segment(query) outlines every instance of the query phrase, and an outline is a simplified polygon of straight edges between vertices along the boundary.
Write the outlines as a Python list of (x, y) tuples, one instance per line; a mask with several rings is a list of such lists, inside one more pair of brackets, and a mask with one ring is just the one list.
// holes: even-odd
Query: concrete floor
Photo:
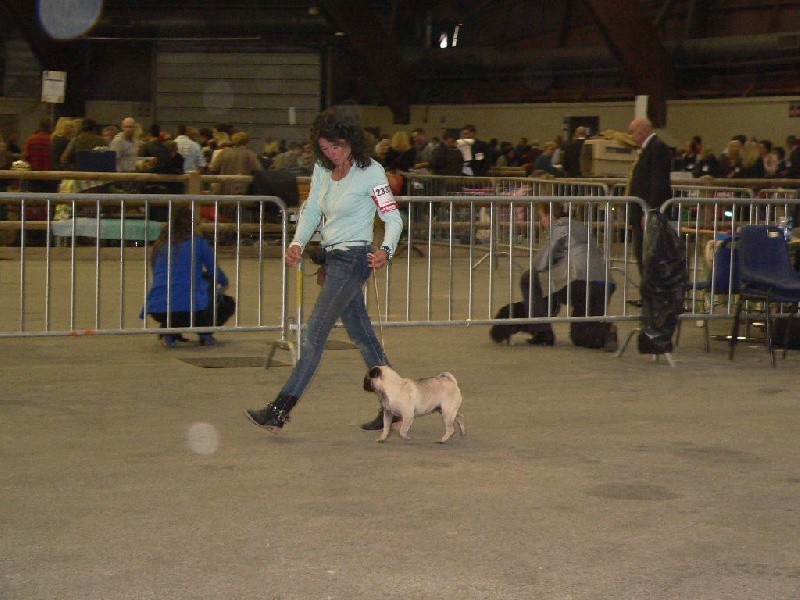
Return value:
[(564, 325), (556, 326), (558, 341), (554, 348), (492, 345), (486, 327), (385, 330), (387, 352), (401, 374), (417, 377), (449, 369), (460, 379), (468, 434), (439, 446), (442, 424), (438, 414), (417, 419), (407, 443), (395, 434), (383, 445), (357, 427), (377, 410), (376, 398), (360, 389), (364, 368), (356, 350), (329, 350), (311, 387), (279, 437), (248, 424), (241, 411), (271, 399), (289, 373), (286, 367), (201, 368), (185, 361), (219, 356), (232, 364), (257, 364), (266, 351), (265, 334), (219, 334), (220, 346), (209, 351), (193, 346), (169, 351), (151, 336), (2, 340), (0, 420), (0, 599), (19, 599), (518, 600), (537, 599), (800, 599), (800, 406), (797, 379), (800, 351), (771, 369), (764, 349), (741, 346), (732, 364), (721, 341), (704, 354), (699, 330), (687, 323), (673, 369), (630, 350), (621, 358), (570, 346)]

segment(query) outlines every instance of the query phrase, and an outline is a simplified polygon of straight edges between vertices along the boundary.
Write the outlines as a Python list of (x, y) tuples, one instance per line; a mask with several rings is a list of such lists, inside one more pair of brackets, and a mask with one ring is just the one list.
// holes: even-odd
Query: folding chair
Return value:
[(749, 300), (763, 302), (765, 317), (765, 346), (771, 357), (771, 365), (775, 367), (775, 346), (772, 339), (772, 325), (771, 304), (792, 304), (786, 329), (783, 357), (785, 359), (791, 332), (792, 323), (800, 301), (800, 274), (793, 269), (783, 231), (779, 227), (768, 225), (749, 225), (742, 228), (738, 247), (739, 257), (740, 289), (730, 342), (729, 360), (733, 360), (735, 349), (737, 343), (742, 309), (744, 303)]

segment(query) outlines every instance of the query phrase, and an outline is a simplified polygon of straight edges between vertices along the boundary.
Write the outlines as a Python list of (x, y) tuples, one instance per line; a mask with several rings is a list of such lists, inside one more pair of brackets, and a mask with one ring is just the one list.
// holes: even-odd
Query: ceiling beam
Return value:
[(659, 35), (652, 23), (642, 17), (641, 3), (636, 0), (582, 0), (594, 18), (611, 51), (619, 61), (628, 77), (635, 94), (649, 96), (649, 116), (656, 127), (663, 127), (666, 123), (666, 100), (676, 96), (678, 91), (678, 78), (668, 53), (661, 43)]
[(328, 16), (336, 31), (343, 33), (347, 47), (353, 52), (352, 62), (362, 69), (368, 80), (379, 90), (392, 111), (395, 124), (407, 124), (410, 120), (410, 101), (415, 84), (410, 70), (404, 64), (402, 58), (390, 41), (389, 35), (381, 25), (381, 21), (373, 11), (372, 4), (366, 0), (319, 0), (318, 5)]

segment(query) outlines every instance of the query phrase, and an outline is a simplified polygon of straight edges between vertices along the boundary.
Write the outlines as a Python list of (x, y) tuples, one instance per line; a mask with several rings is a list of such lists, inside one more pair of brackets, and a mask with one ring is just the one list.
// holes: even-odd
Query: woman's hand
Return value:
[(295, 267), (299, 261), (302, 255), (301, 247), (295, 244), (291, 244), (287, 249), (285, 253), (285, 263), (290, 267)]
[(383, 267), (388, 264), (389, 260), (388, 253), (384, 250), (379, 249), (374, 253), (367, 253), (370, 268), (379, 269)]

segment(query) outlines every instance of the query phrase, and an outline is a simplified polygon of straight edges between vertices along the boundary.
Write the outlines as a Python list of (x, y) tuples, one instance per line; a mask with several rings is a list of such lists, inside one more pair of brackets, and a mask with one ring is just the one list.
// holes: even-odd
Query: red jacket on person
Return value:
[(33, 170), (42, 171), (47, 171), (51, 170), (52, 161), (51, 146), (51, 134), (49, 133), (40, 131), (33, 134), (27, 139), (23, 152), (23, 159), (28, 162)]

